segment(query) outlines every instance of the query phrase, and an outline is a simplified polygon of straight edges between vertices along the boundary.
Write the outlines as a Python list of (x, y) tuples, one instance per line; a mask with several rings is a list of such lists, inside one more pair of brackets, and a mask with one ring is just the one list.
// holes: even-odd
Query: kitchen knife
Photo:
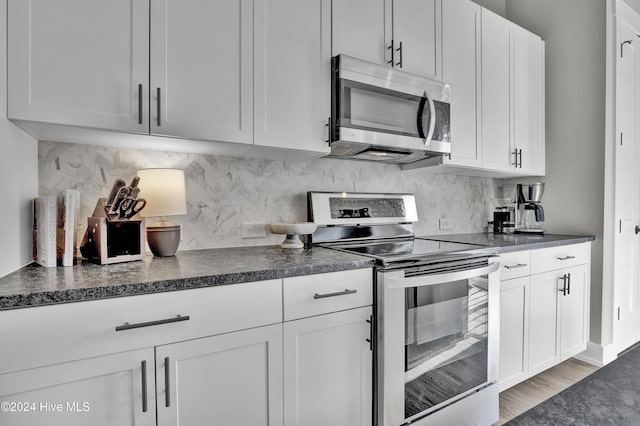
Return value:
[(114, 183), (111, 190), (106, 202), (105, 207), (106, 210), (109, 210), (113, 204), (118, 193), (120, 189), (121, 188), (125, 186), (126, 184), (124, 180), (118, 178)]
[(130, 187), (131, 191), (132, 190), (138, 187), (138, 184), (140, 180), (140, 177), (136, 176), (135, 176), (132, 181), (129, 187)]

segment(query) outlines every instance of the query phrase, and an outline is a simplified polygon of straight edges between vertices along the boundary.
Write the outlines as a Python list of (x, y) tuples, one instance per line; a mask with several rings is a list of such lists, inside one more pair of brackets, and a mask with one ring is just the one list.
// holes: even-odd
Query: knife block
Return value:
[(99, 264), (109, 264), (140, 260), (144, 259), (146, 247), (145, 219), (138, 216), (134, 219), (126, 220), (111, 220), (103, 214), (105, 208), (99, 208), (104, 199), (100, 199), (93, 216), (88, 218), (88, 226), (81, 247), (81, 254), (90, 261)]

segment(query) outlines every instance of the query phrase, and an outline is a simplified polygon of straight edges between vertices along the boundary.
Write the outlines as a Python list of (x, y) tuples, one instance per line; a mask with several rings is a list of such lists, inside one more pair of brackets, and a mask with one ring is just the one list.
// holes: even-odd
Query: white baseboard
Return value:
[(590, 342), (588, 342), (587, 349), (574, 357), (575, 358), (596, 366), (601, 367), (611, 362), (617, 358), (617, 352), (615, 349), (613, 344), (601, 345)]

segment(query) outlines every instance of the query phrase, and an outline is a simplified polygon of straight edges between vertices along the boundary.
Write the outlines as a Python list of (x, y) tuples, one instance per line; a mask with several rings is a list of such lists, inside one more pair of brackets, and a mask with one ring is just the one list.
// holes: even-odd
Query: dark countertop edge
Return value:
[(345, 263), (311, 265), (301, 265), (301, 266), (204, 276), (200, 276), (136, 283), (121, 284), (112, 286), (86, 287), (81, 288), (44, 291), (0, 297), (0, 312), (6, 310), (63, 304), (104, 299), (160, 293), (252, 282), (286, 278), (316, 274), (371, 268), (375, 266), (374, 259), (353, 260)]
[(566, 239), (549, 241), (534, 242), (511, 246), (495, 246), (499, 254), (519, 251), (528, 250), (533, 250), (545, 248), (556, 247), (594, 241), (596, 240), (596, 236), (566, 236)]

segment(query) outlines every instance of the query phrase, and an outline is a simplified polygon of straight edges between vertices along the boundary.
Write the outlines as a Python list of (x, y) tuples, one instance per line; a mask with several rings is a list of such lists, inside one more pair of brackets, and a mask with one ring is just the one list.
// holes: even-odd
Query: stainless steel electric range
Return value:
[(379, 426), (424, 425), (491, 425), (498, 420), (499, 287), (499, 263), (491, 249), (481, 246), (416, 237), (412, 226), (418, 219), (415, 197), (411, 194), (385, 194), (308, 192), (308, 216), (319, 226), (311, 238), (312, 244), (371, 257), (376, 260), (375, 302), (374, 306), (376, 337), (374, 348), (374, 423)]

